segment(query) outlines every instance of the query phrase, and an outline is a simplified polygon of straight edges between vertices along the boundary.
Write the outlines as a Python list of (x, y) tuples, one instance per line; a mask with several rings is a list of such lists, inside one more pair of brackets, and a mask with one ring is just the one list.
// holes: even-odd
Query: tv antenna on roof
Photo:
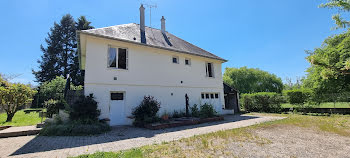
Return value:
[(151, 12), (152, 8), (157, 8), (157, 7), (156, 3), (155, 5), (148, 4), (144, 4), (145, 6), (149, 8), (150, 12), (150, 27), (152, 27), (151, 24)]

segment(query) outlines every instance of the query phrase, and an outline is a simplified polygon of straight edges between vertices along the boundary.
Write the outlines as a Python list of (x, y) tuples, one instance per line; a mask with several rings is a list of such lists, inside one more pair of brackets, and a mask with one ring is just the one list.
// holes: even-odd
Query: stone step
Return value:
[(35, 135), (39, 133), (41, 129), (42, 128), (38, 128), (35, 126), (23, 126), (19, 127), (11, 127), (0, 131), (0, 138), (15, 137), (20, 136)]

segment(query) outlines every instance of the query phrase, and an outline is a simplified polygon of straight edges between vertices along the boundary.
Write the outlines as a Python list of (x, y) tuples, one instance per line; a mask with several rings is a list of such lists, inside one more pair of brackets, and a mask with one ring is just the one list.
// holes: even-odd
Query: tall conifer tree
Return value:
[(79, 68), (79, 64), (78, 57), (77, 48), (76, 30), (81, 30), (92, 29), (91, 22), (87, 21), (85, 17), (83, 16), (80, 17), (76, 23), (73, 18), (70, 14), (67, 14), (62, 17), (59, 24), (55, 23), (48, 34), (48, 36), (45, 40), (47, 46), (45, 47), (41, 44), (41, 49), (43, 53), (40, 60), (38, 60), (39, 66), (39, 70), (37, 71), (33, 70), (33, 74), (34, 74), (38, 82), (42, 83), (53, 79), (57, 76), (62, 76), (66, 77), (69, 73), (70, 74), (73, 84), (78, 85), (83, 85), (84, 81), (84, 74)]

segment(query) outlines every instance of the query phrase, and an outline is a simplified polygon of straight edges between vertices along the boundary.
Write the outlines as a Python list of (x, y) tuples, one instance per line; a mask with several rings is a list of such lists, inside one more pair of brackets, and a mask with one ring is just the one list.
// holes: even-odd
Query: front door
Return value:
[(111, 92), (110, 95), (110, 100), (111, 98), (110, 105), (110, 125), (122, 125), (126, 124), (125, 113), (125, 92)]

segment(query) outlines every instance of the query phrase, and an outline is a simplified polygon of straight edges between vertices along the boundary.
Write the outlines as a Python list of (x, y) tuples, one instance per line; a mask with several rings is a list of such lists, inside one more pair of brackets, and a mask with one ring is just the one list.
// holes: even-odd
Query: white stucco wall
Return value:
[[(215, 107), (216, 111), (221, 114), (224, 102), (223, 85), (221, 67), (221, 61), (212, 59), (153, 48), (112, 40), (105, 39), (91, 36), (86, 36), (86, 54), (85, 77), (85, 95), (93, 93), (99, 104), (101, 111), (101, 118), (109, 118), (110, 94), (111, 91), (121, 91), (125, 92), (125, 102), (126, 116), (130, 116), (132, 108), (138, 105), (145, 95), (151, 95), (161, 102), (161, 114), (166, 110), (169, 114), (176, 110), (185, 110), (185, 94), (189, 94), (190, 106), (197, 104), (203, 104), (206, 102), (212, 103)], [(124, 70), (109, 68), (107, 66), (108, 45), (123, 47), (128, 49), (128, 70)], [(214, 63), (214, 78), (206, 77), (205, 62), (210, 62)], [(201, 99), (201, 92), (210, 92), (219, 93), (219, 99)], [(172, 63), (172, 56), (179, 56), (179, 64)], [(191, 58), (191, 66), (185, 65), (185, 58)], [(124, 124), (132, 124), (130, 120)], [(113, 79), (117, 76), (117, 80)]]

